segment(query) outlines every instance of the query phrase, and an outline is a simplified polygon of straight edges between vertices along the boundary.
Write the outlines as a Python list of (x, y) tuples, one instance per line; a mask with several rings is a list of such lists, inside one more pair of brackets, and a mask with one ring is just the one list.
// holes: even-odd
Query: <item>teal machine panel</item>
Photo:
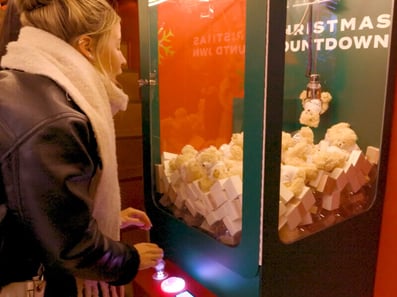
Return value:
[[(260, 296), (260, 286), (262, 171), (264, 100), (263, 85), (265, 58), (264, 52), (266, 19), (262, 15), (267, 9), (268, 3), (254, 2), (246, 8), (245, 1), (196, 2), (177, 5), (173, 2), (140, 6), (141, 31), (142, 77), (152, 78), (152, 85), (142, 88), (143, 104), (145, 161), (145, 182), (146, 206), (154, 225), (150, 238), (164, 248), (166, 257), (170, 259), (218, 296)], [(250, 37), (256, 40), (246, 49), (245, 14), (257, 16), (248, 20), (248, 26), (256, 28)], [(246, 76), (256, 77), (249, 94), (253, 92), (251, 100), (246, 100), (244, 93)], [(225, 197), (225, 190), (215, 193), (219, 181), (228, 182), (230, 190), (236, 192)], [(235, 156), (228, 158), (219, 155), (221, 145), (226, 151), (232, 142), (236, 145), (233, 149)], [(257, 57), (245, 71), (245, 53), (248, 49)], [(195, 156), (189, 160), (190, 167), (177, 163), (184, 160), (188, 148)], [(227, 102), (217, 100), (221, 89)], [(226, 161), (229, 165), (227, 175), (223, 176), (225, 167), (221, 167)], [(204, 173), (195, 169), (196, 159)], [(197, 127), (198, 123), (205, 126), (204, 132)], [(243, 165), (242, 158), (251, 160)], [(281, 16), (286, 8), (280, 6)], [(184, 176), (197, 174), (200, 178)], [(222, 129), (222, 123), (227, 123), (226, 129)], [(193, 190), (202, 192), (195, 196)], [(212, 164), (213, 159), (220, 161)], [(192, 200), (196, 205), (189, 205)], [(245, 144), (242, 151), (242, 140)], [(209, 198), (208, 191), (213, 193)]]
[[(139, 1), (141, 72), (143, 110), (145, 206), (153, 222), (150, 239), (164, 248), (166, 256), (219, 297), (266, 296), (270, 297), (297, 296), (372, 296), (382, 202), (385, 159), (387, 150), (388, 116), (389, 97), (392, 86), (389, 65), (392, 51), (393, 1), (385, 0), (362, 4), (352, 0), (307, 1), (303, 0), (234, 1), (230, 0), (195, 1)], [(356, 136), (348, 153), (342, 144), (336, 149), (325, 135), (329, 128), (339, 123), (347, 123), (345, 130)], [(348, 180), (354, 176), (349, 170), (360, 170), (361, 181)], [(313, 159), (314, 152), (321, 152), (327, 161)], [(360, 166), (345, 164), (353, 160), (361, 160)], [(337, 178), (335, 171), (346, 177), (342, 180)], [(314, 81), (309, 84), (310, 74)]]

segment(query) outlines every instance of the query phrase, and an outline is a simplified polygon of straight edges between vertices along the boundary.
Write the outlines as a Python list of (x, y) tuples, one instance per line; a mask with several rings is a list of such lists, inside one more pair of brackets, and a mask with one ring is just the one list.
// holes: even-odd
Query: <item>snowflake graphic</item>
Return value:
[(164, 27), (160, 27), (158, 31), (158, 58), (159, 64), (167, 57), (173, 56), (176, 53), (171, 44), (174, 35), (171, 29), (164, 29)]

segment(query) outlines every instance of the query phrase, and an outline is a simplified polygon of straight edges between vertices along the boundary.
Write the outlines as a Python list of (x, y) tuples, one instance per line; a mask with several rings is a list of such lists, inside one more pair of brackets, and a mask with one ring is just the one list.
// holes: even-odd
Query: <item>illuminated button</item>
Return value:
[(182, 291), (185, 287), (185, 282), (182, 278), (178, 277), (170, 277), (161, 282), (161, 287), (162, 291), (168, 293), (176, 293)]

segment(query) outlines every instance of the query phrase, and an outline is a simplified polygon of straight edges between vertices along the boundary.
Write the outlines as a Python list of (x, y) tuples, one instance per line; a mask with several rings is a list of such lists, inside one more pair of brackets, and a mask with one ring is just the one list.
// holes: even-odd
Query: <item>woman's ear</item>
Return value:
[(93, 39), (89, 36), (85, 35), (81, 35), (77, 40), (77, 44), (75, 46), (76, 49), (90, 61), (93, 62), (94, 60), (94, 54), (93, 56), (94, 48), (94, 44)]

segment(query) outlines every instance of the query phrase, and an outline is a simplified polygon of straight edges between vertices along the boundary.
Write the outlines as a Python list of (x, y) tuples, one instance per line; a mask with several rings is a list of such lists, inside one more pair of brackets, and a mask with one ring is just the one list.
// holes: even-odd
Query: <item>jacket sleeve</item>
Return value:
[(54, 118), (49, 119), (32, 128), (31, 132), (20, 139), (13, 151), (3, 162), (3, 172), (8, 172), (3, 179), (9, 201), (10, 211), (19, 218), (24, 227), (28, 229), (31, 236), (30, 240), (36, 244), (41, 254), (40, 256), (45, 265), (57, 268), (81, 278), (106, 281), (116, 285), (124, 284), (130, 282), (137, 272), (139, 264), (139, 255), (135, 249), (124, 244), (105, 237), (99, 230), (96, 222), (91, 215), (92, 207), (92, 198), (89, 193), (92, 180), (100, 163), (97, 153), (95, 139), (86, 117), (82, 114), (74, 112), (66, 112)]

